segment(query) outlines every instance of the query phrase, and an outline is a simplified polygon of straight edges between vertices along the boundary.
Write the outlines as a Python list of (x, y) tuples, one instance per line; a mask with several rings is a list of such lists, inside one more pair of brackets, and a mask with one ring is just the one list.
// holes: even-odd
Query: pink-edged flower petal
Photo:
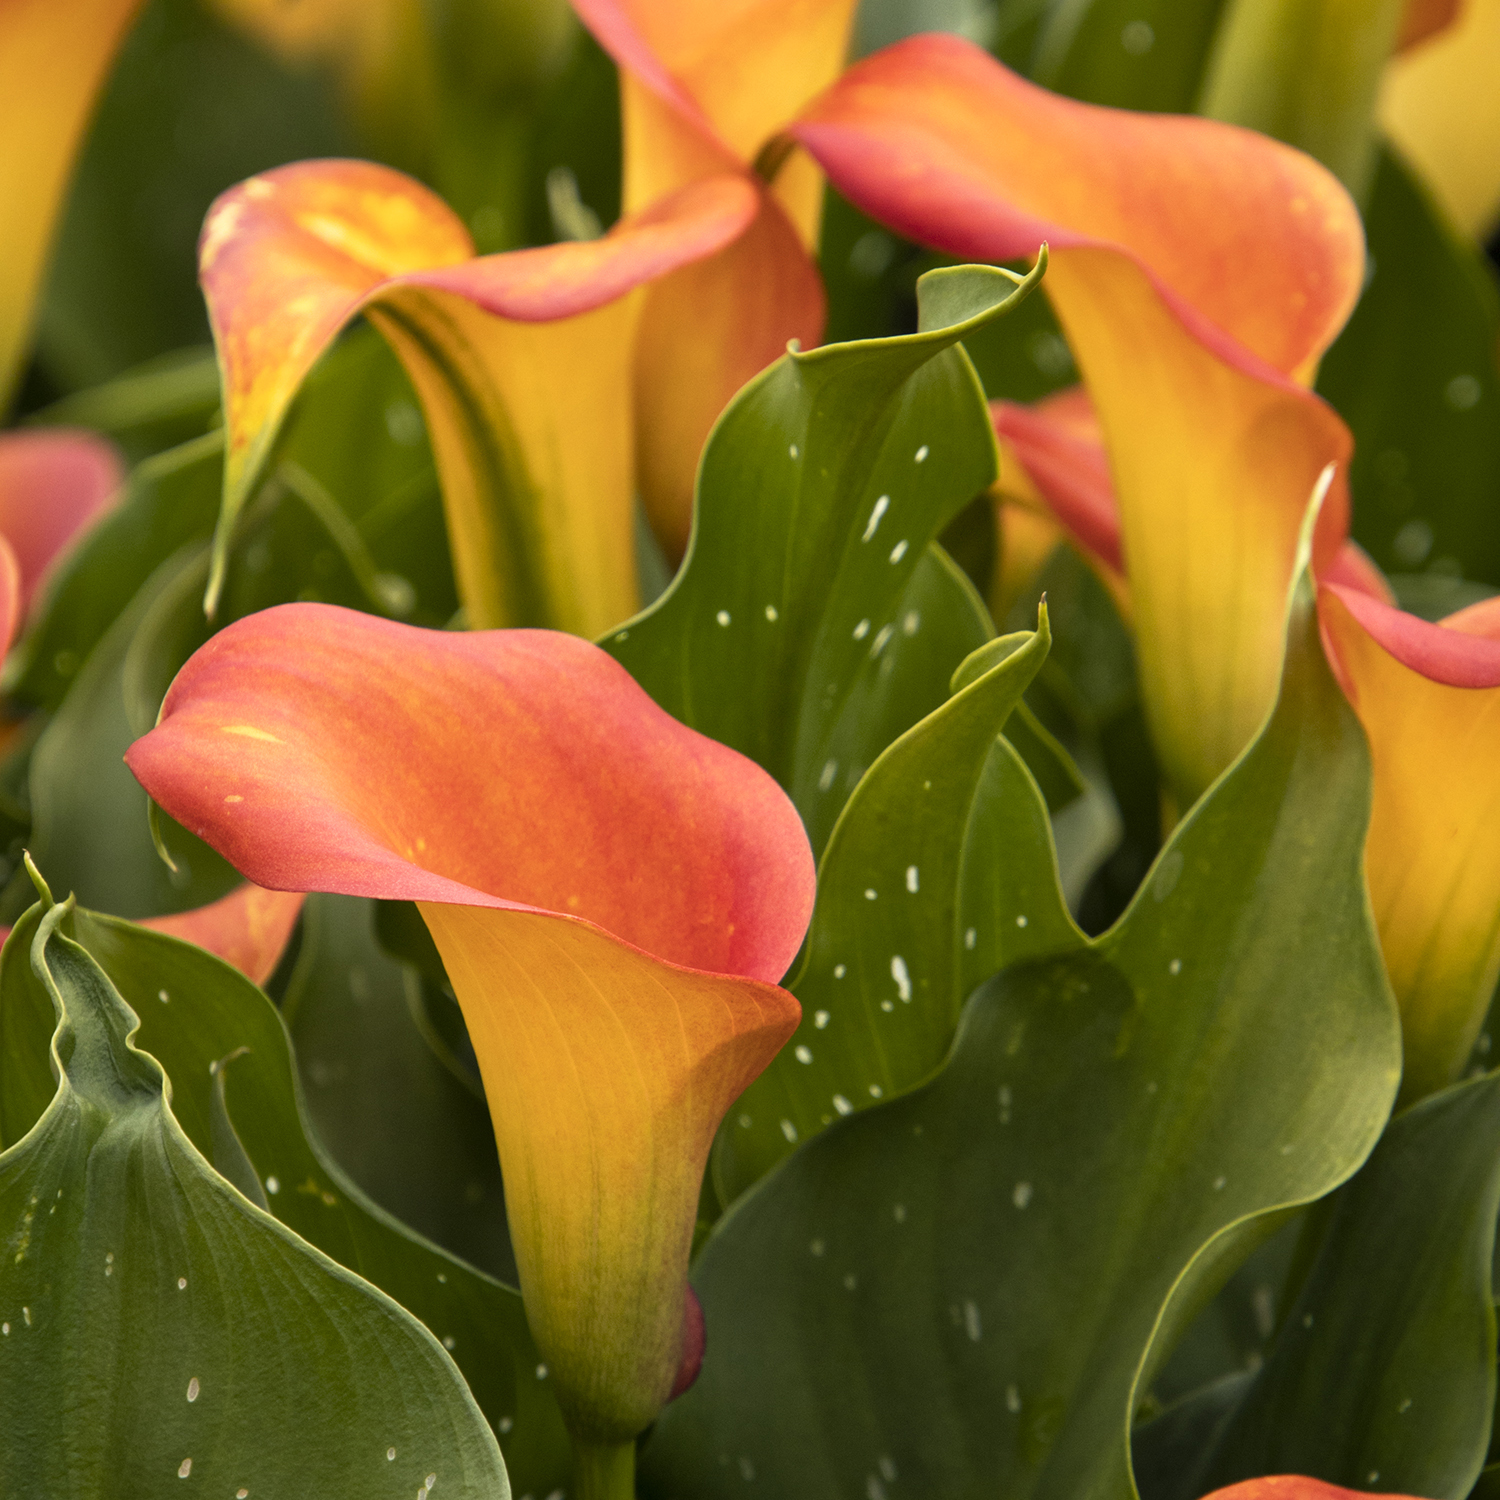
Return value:
[(575, 637), (536, 631), (461, 633), (416, 630), (329, 606), (287, 605), (230, 625), (193, 656), (168, 693), (158, 725), (126, 758), (153, 798), (262, 885), (418, 900), (464, 1010), (496, 1128), (527, 1312), (573, 1429), (589, 1442), (621, 1443), (645, 1425), (668, 1396), (684, 1358), (687, 1261), (706, 1153), (722, 1114), (795, 1028), (797, 1003), (775, 984), (798, 949), (811, 911), (815, 871), (805, 833), (791, 802), (757, 765), (673, 721), (607, 655)]

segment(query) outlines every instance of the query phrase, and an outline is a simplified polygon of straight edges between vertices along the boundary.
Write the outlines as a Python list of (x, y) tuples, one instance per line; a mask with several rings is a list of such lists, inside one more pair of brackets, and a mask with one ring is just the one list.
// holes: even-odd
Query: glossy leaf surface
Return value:
[(1495, 1322), (1491, 1274), (1500, 1186), (1500, 1079), (1493, 1075), (1459, 1085), (1422, 1102), (1393, 1121), (1368, 1163), (1334, 1198), (1320, 1253), (1293, 1304), (1283, 1311), (1278, 1341), (1200, 1465), (1184, 1467), (1175, 1495), (1183, 1500), (1235, 1479), (1267, 1472), (1300, 1472), (1343, 1485), (1462, 1500), (1486, 1461), (1495, 1396)]
[(0, 1157), (0, 1204), (21, 1234), (5, 1275), (4, 1359), (0, 1371), (7, 1420), (0, 1441), (5, 1473), (27, 1473), (48, 1492), (164, 1491), (180, 1478), (221, 1490), (338, 1492), (351, 1482), (416, 1489), (435, 1473), (458, 1495), (495, 1500), (510, 1494), (498, 1446), (437, 1340), (401, 1308), (257, 1209), (215, 1172), (177, 1122), (159, 1062), (133, 1044), (138, 1018), (87, 951), (59, 930), (68, 907), (31, 914), (5, 953), (7, 970), (30, 959), (36, 973), (23, 979), (34, 1001), (56, 1008), (57, 1092), (33, 1130)]
[(958, 341), (1016, 304), (1025, 293), (998, 271), (967, 267), (924, 281), (922, 333), (786, 356), (738, 396), (709, 439), (699, 480), (696, 529), (685, 566), (661, 601), (603, 643), (664, 708), (688, 724), (752, 757), (775, 776), (795, 801), (818, 851), (859, 777), (886, 745), (942, 702), (952, 669), (991, 634), (982, 606), (949, 561), (928, 546), (949, 519), (995, 477), (995, 452), (982, 392)]
[[(487, 1419), (500, 1431), (519, 1483), (546, 1486), (566, 1477), (566, 1446), (557, 1409), (542, 1378), (517, 1293), (423, 1240), (371, 1203), (328, 1157), (309, 1132), (285, 1029), (273, 1005), (242, 976), (194, 946), (109, 918), (79, 911), (73, 919), (78, 935), (142, 1022), (136, 1040), (170, 1072), (174, 1115), (196, 1150), (220, 1172), (231, 1176), (237, 1161), (249, 1163), (253, 1180), (240, 1186), (281, 1223), (345, 1268), (377, 1286), (425, 1324), (456, 1360)], [(19, 945), (0, 973), (0, 1024), (5, 1042), (0, 1137), (9, 1146), (29, 1128), (51, 1095), (45, 1048), (50, 1023), (43, 996), (14, 965), (25, 949)], [(23, 922), (14, 941), (22, 946), (32, 931)]]
[[(962, 684), (954, 697), (891, 745), (864, 776), (841, 815), (820, 865), (818, 901), (802, 965), (790, 985), (804, 1009), (794, 1040), (745, 1092), (724, 1132), (715, 1164), (716, 1186), (728, 1203), (792, 1149), (840, 1117), (906, 1092), (938, 1067), (949, 1048), (963, 1000), (975, 983), (999, 966), (988, 926), (982, 955), (962, 896), (971, 824), (985, 824), (995, 777), (1005, 787), (1027, 833), (1045, 849), (1045, 823), (1024, 825), (1031, 798), (1013, 749), (996, 739), (1045, 657), (1050, 640), (1044, 616), (1039, 633), (994, 641), (960, 669)], [(1030, 936), (1034, 943), (1067, 946), (1074, 934), (1066, 919), (1046, 903)], [(1006, 849), (999, 857), (1025, 866), (1025, 854)], [(1010, 959), (1018, 946), (1001, 932)]]
[[(726, 1217), (701, 1258), (696, 1279), (714, 1352), (698, 1385), (665, 1413), (644, 1456), (652, 1495), (740, 1493), (746, 1472), (791, 1493), (901, 1484), (933, 1494), (1001, 1484), (1011, 1496), (1129, 1495), (1128, 1427), (1147, 1372), (1189, 1314), (1281, 1208), (1321, 1196), (1355, 1170), (1375, 1142), (1395, 1094), (1400, 1060), (1396, 1017), (1358, 879), (1370, 789), (1364, 740), (1324, 663), (1304, 574), (1279, 706), (1260, 738), (1177, 830), (1123, 921), (1095, 944), (1067, 935), (987, 982), (969, 1001), (952, 1054), (934, 1081), (904, 1098), (835, 1124), (769, 1176)], [(1046, 912), (1050, 893), (1033, 888), (996, 905), (996, 925)]]

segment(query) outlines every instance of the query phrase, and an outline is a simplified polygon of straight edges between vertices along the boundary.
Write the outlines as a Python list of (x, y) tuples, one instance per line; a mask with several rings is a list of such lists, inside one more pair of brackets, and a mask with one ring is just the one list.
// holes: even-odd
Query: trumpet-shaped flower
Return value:
[(1433, 625), (1334, 582), (1320, 589), (1320, 614), (1331, 658), (1370, 740), (1375, 787), (1365, 866), (1385, 960), (1402, 1011), (1406, 1058), (1402, 1097), (1413, 1100), (1453, 1080), (1468, 1058), (1500, 973), (1500, 846), (1494, 837), (1500, 802), (1500, 601), (1485, 601)]
[(704, 180), (622, 222), (605, 238), (477, 258), (463, 223), (428, 189), (389, 169), (357, 161), (305, 162), (249, 179), (218, 199), (206, 219), (200, 247), (200, 273), (220, 358), (228, 436), (223, 515), (209, 602), (222, 582), (229, 527), (246, 500), (300, 383), (340, 329), (360, 311), (382, 332), (403, 361), (422, 402), (434, 443), (460, 592), (472, 626), (543, 624), (594, 636), (632, 612), (637, 604), (632, 523), (632, 438), (629, 413), (630, 352), (640, 285), (722, 248), (741, 234), (756, 213), (755, 191), (735, 176)]
[[(1116, 493), (1148, 714), (1163, 766), (1180, 804), (1192, 800), (1247, 742), (1273, 699), (1280, 666), (1282, 609), (1307, 500), (1323, 467), (1349, 454), (1350, 436), (1338, 417), (1305, 386), (1355, 301), (1364, 267), (1358, 212), (1335, 180), (1309, 158), (1265, 138), (1203, 119), (1135, 114), (1080, 104), (1025, 83), (980, 50), (953, 37), (924, 36), (896, 45), (853, 67), (790, 131), (857, 205), (907, 235), (958, 255), (1000, 261), (1030, 254), (1046, 239), (1052, 255), (1046, 286), (1073, 348), (1103, 431)], [(1347, 494), (1337, 478), (1315, 540), (1315, 561), (1326, 566), (1347, 532)]]
[[(710, 427), (735, 389), (780, 355), (793, 337), (807, 346), (820, 340), (824, 318), (823, 287), (807, 250), (816, 243), (823, 179), (808, 160), (761, 155), (768, 142), (840, 72), (847, 48), (855, 0), (733, 0), (712, 6), (678, 0), (573, 0), (579, 16), (620, 66), (625, 159), (624, 203), (632, 211), (709, 174), (737, 169), (758, 185), (760, 205), (753, 227), (730, 248), (659, 283), (649, 294), (636, 357), (640, 489), (649, 517), (670, 557), (681, 557), (688, 539), (697, 458)], [(764, 191), (750, 170), (758, 164), (775, 180)]]
[(8, 0), (0, 6), (0, 200), (6, 207), (0, 238), (0, 409), (7, 403), (30, 339), (33, 308), (75, 156), (96, 97), (120, 43), (140, 6), (140, 0)]
[(132, 747), (126, 760), (157, 802), (261, 885), (416, 900), (440, 949), (470, 1030), (494, 1121), (526, 1311), (575, 1436), (587, 1451), (616, 1449), (646, 1425), (669, 1395), (684, 1352), (687, 1262), (706, 1153), (722, 1114), (795, 1028), (799, 1007), (776, 983), (798, 948), (810, 914), (815, 873), (806, 837), (792, 804), (755, 764), (673, 721), (602, 651), (567, 635), (530, 631), (460, 634), (417, 630), (324, 605), (285, 605), (228, 626), (190, 660), (167, 695), (158, 727)]

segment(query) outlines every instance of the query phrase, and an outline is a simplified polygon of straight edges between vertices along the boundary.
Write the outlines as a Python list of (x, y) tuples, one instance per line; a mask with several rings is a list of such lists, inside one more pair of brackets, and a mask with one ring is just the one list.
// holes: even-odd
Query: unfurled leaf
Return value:
[[(3, 1283), (0, 1466), (48, 1493), (164, 1492), (185, 1479), (222, 1493), (340, 1493), (349, 1486), (424, 1488), (430, 1475), (456, 1495), (499, 1500), (511, 1493), (494, 1436), (436, 1339), (394, 1302), (255, 1207), (215, 1172), (178, 1123), (158, 1059), (135, 1045), (140, 1019), (87, 950), (67, 935), (69, 904), (30, 912), (5, 951), (7, 1011), (19, 984), (34, 1011), (52, 1001), (57, 1093), (29, 1133), (0, 1156), (0, 1212), (13, 1228)], [(24, 1059), (12, 1045), (3, 1062), (12, 1073)], [(29, 959), (33, 975), (11, 977)], [(171, 942), (137, 932), (137, 942)]]
[(1292, 1304), (1281, 1310), (1279, 1335), (1265, 1364), (1247, 1385), (1203, 1453), (1180, 1456), (1174, 1485), (1146, 1491), (1148, 1500), (1188, 1500), (1243, 1475), (1292, 1470), (1347, 1486), (1463, 1500), (1487, 1457), (1495, 1396), (1496, 1337), (1491, 1272), (1500, 1189), (1500, 1077), (1493, 1075), (1447, 1089), (1396, 1118), (1359, 1174), (1332, 1199), (1320, 1250)]
[(722, 248), (744, 231), (756, 208), (750, 186), (729, 176), (699, 183), (625, 221), (606, 237), (475, 259), (468, 232), (441, 200), (409, 178), (370, 163), (304, 162), (253, 178), (219, 199), (205, 222), (199, 265), (223, 372), (228, 433), (224, 498), (208, 604), (216, 603), (232, 532), (295, 393), (321, 353), (355, 313), (364, 312), (400, 354), (424, 407), (440, 472), (457, 578), (471, 626), (542, 623), (596, 634), (631, 611), (635, 601), (631, 509), (630, 362), (637, 301), (626, 295), (645, 282)]
[[(1308, 497), (1324, 465), (1348, 456), (1349, 436), (1333, 412), (1303, 388), (1358, 295), (1363, 259), (1359, 216), (1337, 182), (1308, 158), (1263, 138), (1204, 120), (1134, 114), (1078, 104), (1032, 87), (956, 37), (915, 37), (853, 67), (791, 130), (847, 197), (893, 229), (952, 254), (1002, 261), (1029, 254), (1045, 238), (1054, 252), (1046, 286), (1101, 422), (1120, 506), (1145, 701), (1164, 771), (1180, 806), (1187, 806), (1250, 739), (1275, 696), (1281, 648), (1279, 620)], [(1347, 502), (1337, 481), (1320, 523), (1317, 562), (1326, 563), (1347, 530)]]
[(97, 94), (124, 35), (139, 8), (139, 0), (11, 0), (0, 11), (0, 200), (7, 204), (5, 233), (0, 240), (0, 410), (7, 406), (32, 333), (33, 308), (76, 153)]
[[(1259, 738), (1177, 829), (1123, 920), (1094, 943), (1063, 930), (983, 985), (968, 1002), (952, 1053), (934, 1080), (904, 1097), (832, 1125), (739, 1201), (704, 1249), (695, 1276), (714, 1352), (697, 1386), (663, 1414), (642, 1460), (650, 1494), (740, 1495), (746, 1473), (776, 1492), (959, 1493), (998, 1488), (1018, 1500), (1130, 1493), (1128, 1428), (1153, 1366), (1232, 1262), (1289, 1207), (1318, 1198), (1349, 1176), (1376, 1143), (1400, 1072), (1397, 1020), (1360, 883), (1370, 779), (1363, 737), (1323, 660), (1305, 572), (1292, 618), (1280, 704)], [(1050, 879), (999, 895), (986, 925), (998, 930), (1057, 905)]]
[(1500, 850), (1491, 834), (1500, 796), (1495, 770), (1500, 753), (1500, 603), (1486, 600), (1435, 625), (1336, 584), (1322, 589), (1319, 606), (1333, 659), (1370, 741), (1374, 773), (1374, 800), (1366, 862), (1370, 895), (1393, 988), (1401, 1007), (1405, 1045), (1404, 1100), (1415, 1100), (1455, 1079), (1470, 1054), (1500, 975)]
[(950, 519), (995, 477), (995, 450), (982, 392), (958, 340), (1011, 308), (1036, 285), (1040, 270), (1018, 289), (1005, 272), (959, 267), (923, 280), (923, 331), (914, 335), (787, 355), (742, 393), (723, 417), (706, 447), (698, 488), (697, 526), (688, 559), (665, 597), (603, 643), (664, 708), (688, 724), (757, 760), (788, 790), (820, 851), (840, 810), (865, 770), (891, 741), (944, 701), (951, 672), (992, 633), (973, 588), (931, 542)]
[(292, 605), (240, 621), (216, 635), (176, 678), (156, 729), (130, 749), (129, 765), (163, 807), (272, 886), (417, 900), (442, 954), (479, 1060), (505, 1175), (509, 1222), (530, 1323), (583, 1450), (621, 1452), (668, 1397), (684, 1354), (687, 1259), (705, 1159), (719, 1118), (795, 1026), (796, 1001), (774, 985), (799, 946), (812, 902), (813, 870), (800, 820), (772, 780), (746, 759), (674, 722), (600, 650), (563, 634), (525, 631), (459, 634), (416, 630), (330, 607)]
[(1032, 794), (1010, 745), (996, 739), (1045, 657), (1050, 640), (1044, 615), (1036, 635), (1004, 638), (981, 650), (954, 697), (891, 745), (863, 777), (838, 821), (821, 862), (818, 899), (804, 960), (790, 986), (803, 1005), (802, 1025), (774, 1062), (747, 1090), (725, 1128), (715, 1162), (715, 1185), (728, 1203), (793, 1149), (832, 1121), (906, 1092), (936, 1070), (949, 1049), (963, 1001), (977, 980), (1024, 953), (1070, 942), (1074, 933), (1055, 894), (1030, 915), (1030, 929), (986, 930), (985, 949), (977, 952), (978, 894), (964, 890), (964, 875), (974, 873), (969, 838), (973, 826), (987, 874), (1006, 870), (1036, 874), (1026, 847), (993, 849), (985, 839), (996, 782), (1003, 786), (1034, 848), (1046, 849), (1045, 819), (1026, 819)]

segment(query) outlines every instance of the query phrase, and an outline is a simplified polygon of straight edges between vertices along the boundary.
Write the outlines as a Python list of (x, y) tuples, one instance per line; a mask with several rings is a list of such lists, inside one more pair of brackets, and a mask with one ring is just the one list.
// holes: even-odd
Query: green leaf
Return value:
[[(1024, 820), (1028, 789), (1012, 748), (997, 738), (1045, 658), (1050, 641), (1044, 608), (1037, 633), (996, 639), (966, 660), (954, 677), (955, 695), (891, 745), (864, 776), (841, 815), (821, 861), (816, 907), (801, 967), (789, 985), (802, 1003), (803, 1020), (790, 1042), (744, 1094), (723, 1127), (714, 1161), (715, 1184), (723, 1201), (730, 1202), (793, 1149), (837, 1119), (908, 1091), (939, 1067), (951, 1042), (963, 1000), (975, 983), (1013, 956), (1073, 940), (1074, 932), (1056, 897), (1035, 914), (1035, 926), (996, 933), (1004, 958), (988, 939), (982, 953), (962, 901), (970, 829), (1002, 817), (1017, 798), (992, 799), (995, 779), (1018, 798), (1029, 846), (1046, 851), (1046, 828)], [(1002, 768), (986, 777), (992, 759)], [(984, 868), (995, 868), (985, 847)]]
[(69, 905), (29, 913), (5, 958), (11, 966), (31, 959), (36, 994), (55, 1008), (57, 1093), (32, 1132), (0, 1157), (0, 1219), (9, 1229), (0, 1334), (0, 1470), (45, 1494), (160, 1494), (181, 1477), (214, 1494), (333, 1494), (430, 1488), (429, 1475), (452, 1494), (496, 1500), (510, 1493), (499, 1449), (481, 1414), (436, 1340), (399, 1306), (250, 1204), (209, 1166), (173, 1116), (165, 1074), (154, 1057), (134, 1045), (138, 1018), (83, 947), (65, 935)]
[(1321, 1250), (1293, 1305), (1285, 1310), (1277, 1343), (1198, 1467), (1161, 1496), (1192, 1497), (1238, 1480), (1268, 1473), (1301, 1473), (1346, 1486), (1457, 1500), (1468, 1494), (1486, 1460), (1496, 1391), (1496, 1328), (1490, 1272), (1500, 1200), (1500, 1075), (1488, 1075), (1432, 1096), (1394, 1120), (1362, 1171), (1336, 1195)]
[(923, 333), (786, 355), (739, 393), (710, 436), (700, 467), (695, 528), (684, 567), (662, 600), (603, 642), (668, 712), (758, 761), (789, 790), (819, 851), (857, 780), (885, 746), (942, 701), (951, 669), (991, 634), (984, 607), (960, 572), (931, 542), (949, 519), (995, 478), (995, 446), (982, 391), (958, 340), (1019, 303), (1041, 278), (1045, 261), (1019, 287), (1001, 270), (972, 266), (935, 273), (921, 282)]
[[(108, 917), (80, 911), (73, 917), (78, 936), (140, 1019), (137, 1042), (158, 1060), (172, 1082), (172, 1110), (191, 1143), (223, 1174), (230, 1173), (241, 1155), (253, 1165), (271, 1215), (323, 1253), (381, 1289), (444, 1341), (486, 1416), (499, 1430), (516, 1484), (546, 1490), (566, 1480), (569, 1460), (565, 1434), (528, 1331), (518, 1293), (423, 1240), (366, 1199), (333, 1163), (308, 1129), (285, 1028), (273, 1004), (239, 972), (190, 944)], [(6, 1141), (26, 1126), (22, 1105), (44, 1095), (45, 1053), (37, 1044), (47, 1029), (45, 1003), (10, 971), (23, 956), (8, 949), (0, 974), (0, 1102)], [(235, 1144), (226, 1160), (222, 1124), (231, 1125)]]
[(476, 1082), (466, 1086), (440, 1061), (427, 1041), (416, 972), (386, 955), (373, 938), (370, 901), (314, 894), (305, 905), (301, 945), (281, 1009), (295, 1047), (298, 1070), (311, 1124), (333, 1158), (370, 1197), (406, 1224), (467, 1261), (514, 1285), (517, 1273), (508, 1240), (500, 1174), (492, 1126)]
[(1322, 362), (1317, 388), (1353, 428), (1356, 449), (1349, 476), (1355, 498), (1353, 535), (1388, 573), (1412, 573), (1423, 567), (1500, 585), (1500, 530), (1493, 522), (1500, 487), (1500, 375), (1496, 366), (1500, 315), (1494, 272), (1479, 253), (1444, 222), (1434, 202), (1406, 165), (1388, 147), (1381, 156), (1365, 218), (1373, 275), (1345, 331)]
[[(1300, 581), (1279, 705), (1257, 740), (1179, 826), (1124, 919), (1095, 943), (1063, 930), (980, 987), (968, 1002), (951, 1055), (939, 1075), (910, 1095), (830, 1126), (739, 1201), (704, 1249), (694, 1281), (706, 1312), (710, 1353), (698, 1385), (665, 1412), (643, 1457), (652, 1496), (740, 1494), (749, 1474), (770, 1493), (1003, 1494), (1010, 1500), (1130, 1496), (1128, 1425), (1153, 1366), (1234, 1263), (1292, 1207), (1320, 1197), (1349, 1176), (1373, 1147), (1395, 1095), (1401, 1059), (1397, 1013), (1383, 970), (1360, 876), (1371, 783), (1365, 739), (1324, 663), (1307, 575)], [(985, 939), (1057, 906), (1056, 893), (1033, 880), (996, 896)]]

